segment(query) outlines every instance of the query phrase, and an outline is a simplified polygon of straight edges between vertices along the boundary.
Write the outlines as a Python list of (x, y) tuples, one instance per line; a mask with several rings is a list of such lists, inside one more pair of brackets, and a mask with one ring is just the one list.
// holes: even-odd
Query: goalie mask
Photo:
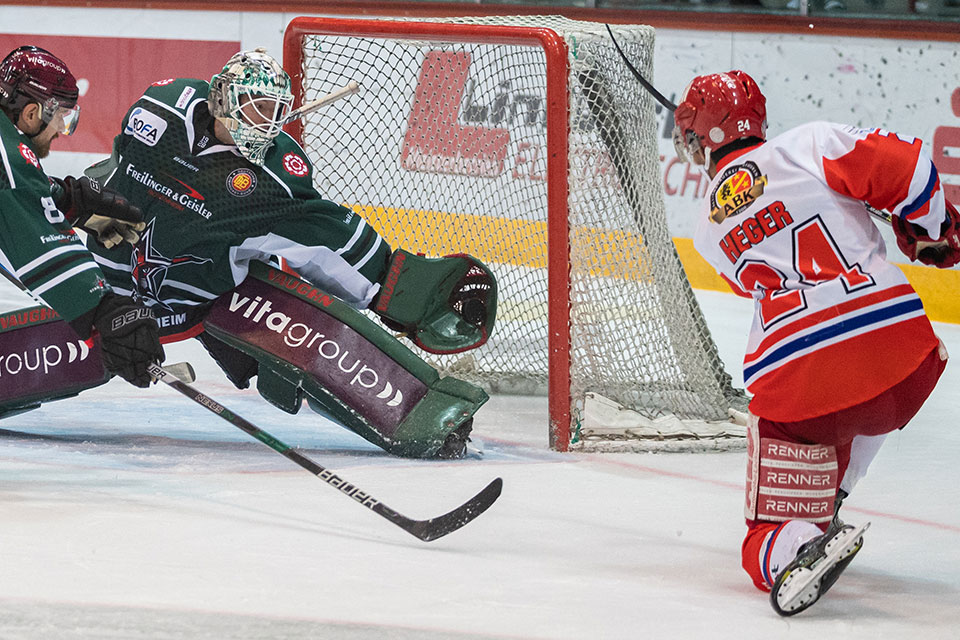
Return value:
[(674, 122), (673, 139), (677, 154), (682, 161), (691, 160), (698, 150), (704, 154), (706, 166), (710, 164), (710, 152), (738, 140), (753, 137), (766, 140), (766, 117), (765, 98), (754, 80), (743, 71), (734, 70), (727, 73), (705, 75), (694, 78), (684, 91), (682, 100), (674, 112)]
[(36, 102), (41, 106), (41, 118), (45, 126), (53, 124), (61, 134), (70, 135), (74, 132), (79, 119), (78, 90), (75, 78), (61, 60), (46, 50), (33, 46), (22, 46), (9, 53), (0, 64), (0, 107), (18, 115), (28, 104)]
[(293, 101), (290, 78), (281, 66), (262, 47), (251, 51), (239, 52), (228, 61), (221, 71), (211, 79), (208, 103), (211, 114), (227, 128), (242, 155), (255, 165), (262, 165), (267, 151), (280, 131)]

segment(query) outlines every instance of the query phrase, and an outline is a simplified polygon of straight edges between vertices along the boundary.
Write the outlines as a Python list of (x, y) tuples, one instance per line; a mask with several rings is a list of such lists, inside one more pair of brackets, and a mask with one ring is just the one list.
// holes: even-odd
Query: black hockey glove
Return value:
[(135, 245), (139, 240), (139, 232), (144, 230), (143, 214), (139, 208), (129, 203), (126, 198), (114, 190), (101, 186), (97, 181), (84, 176), (77, 178), (68, 176), (63, 179), (51, 178), (60, 186), (61, 192), (55, 203), (71, 224), (93, 235), (101, 245), (108, 249), (118, 245), (125, 241)]
[[(100, 333), (102, 358), (105, 369), (112, 374), (118, 375), (137, 387), (148, 387), (152, 379), (146, 368), (153, 363), (161, 364), (165, 355), (159, 341), (159, 330), (152, 310), (136, 303), (129, 297), (108, 293), (92, 312), (92, 325)], [(81, 338), (90, 336), (90, 314), (86, 314), (70, 323)]]

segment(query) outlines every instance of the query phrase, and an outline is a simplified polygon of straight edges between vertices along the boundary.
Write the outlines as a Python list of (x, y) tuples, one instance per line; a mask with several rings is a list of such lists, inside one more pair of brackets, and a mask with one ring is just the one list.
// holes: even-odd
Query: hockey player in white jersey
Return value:
[(912, 260), (943, 268), (960, 262), (960, 215), (944, 198), (936, 168), (918, 140), (885, 131), (818, 122), (802, 125), (767, 140), (765, 99), (755, 81), (741, 70), (695, 77), (675, 111), (674, 139), (680, 155), (703, 167), (712, 180), (699, 214), (694, 239), (696, 249), (739, 294), (755, 299), (755, 312), (744, 362), (744, 381), (751, 394), (745, 512), (748, 529), (742, 548), (742, 565), (759, 589), (771, 592), (772, 608), (785, 617), (805, 610), (828, 590), (861, 547), (866, 526), (845, 525), (838, 517), (839, 506), (869, 465), (887, 433), (905, 426), (934, 389), (947, 357), (925, 314), (922, 303), (900, 270), (886, 261), (885, 246), (867, 207), (889, 214), (901, 250)]

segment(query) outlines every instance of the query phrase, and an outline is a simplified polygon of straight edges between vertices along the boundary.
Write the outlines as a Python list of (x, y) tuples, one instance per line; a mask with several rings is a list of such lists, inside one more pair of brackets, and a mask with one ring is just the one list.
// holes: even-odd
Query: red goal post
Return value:
[[(291, 21), (286, 30), (284, 40), (284, 66), (290, 74), (297, 107), (304, 101), (304, 73), (303, 38), (308, 35), (340, 35), (347, 33), (359, 38), (428, 39), (454, 42), (466, 40), (480, 43), (540, 46), (546, 54), (547, 92), (547, 144), (552, 151), (547, 162), (548, 210), (557, 214), (548, 214), (548, 241), (552, 249), (548, 259), (551, 265), (548, 271), (550, 335), (559, 337), (550, 344), (549, 358), (550, 370), (558, 373), (550, 377), (550, 446), (563, 451), (567, 449), (570, 435), (569, 324), (567, 254), (562, 248), (568, 244), (569, 227), (566, 215), (567, 185), (565, 178), (567, 167), (567, 144), (566, 125), (568, 121), (566, 44), (552, 29), (540, 28), (442, 23), (417, 23), (416, 28), (407, 22), (300, 17)], [(298, 120), (289, 126), (289, 133), (298, 140), (303, 140), (302, 122)], [(551, 179), (555, 175), (564, 177)]]
[[(627, 80), (601, 25), (550, 17), (528, 16), (415, 21), (296, 17), (288, 26), (284, 37), (284, 66), (291, 75), (297, 106), (355, 80), (361, 93), (289, 125), (288, 132), (301, 141), (315, 165), (315, 182), (320, 193), (358, 211), (394, 245), (433, 255), (465, 250), (490, 264), (501, 283), (501, 317), (489, 344), (466, 357), (430, 359), (443, 372), (467, 378), (496, 391), (546, 390), (549, 396), (549, 446), (565, 452), (569, 447), (620, 448), (717, 448), (741, 441), (729, 426), (690, 435), (675, 422), (725, 423), (727, 408), (743, 399), (729, 384), (666, 230), (656, 154), (649, 151), (657, 132), (652, 103)], [(617, 25), (618, 40), (648, 74), (652, 68), (652, 28)], [(638, 436), (644, 429), (619, 423), (628, 414), (653, 425), (653, 435)]]

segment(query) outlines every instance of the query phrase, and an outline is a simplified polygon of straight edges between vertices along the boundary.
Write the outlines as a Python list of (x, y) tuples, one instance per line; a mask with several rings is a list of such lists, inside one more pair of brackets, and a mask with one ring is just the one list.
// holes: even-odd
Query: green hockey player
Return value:
[(86, 340), (99, 333), (99, 358), (84, 362), (92, 366), (84, 375), (100, 384), (113, 373), (142, 388), (152, 382), (146, 367), (163, 359), (157, 326), (149, 309), (113, 291), (72, 227), (78, 226), (106, 244), (137, 240), (137, 231), (143, 227), (140, 212), (119, 195), (86, 178), (48, 179), (39, 162), (48, 155), (52, 141), (61, 135), (69, 135), (75, 130), (79, 116), (77, 83), (62, 60), (39, 47), (25, 46), (13, 50), (0, 63), (0, 134), (0, 264), (7, 274), (51, 308), (33, 313), (10, 312), (2, 321), (4, 389), (0, 390), (0, 409), (9, 395), (51, 397), (64, 380), (56, 368), (61, 362), (59, 347), (41, 339), (44, 368), (25, 345), (32, 344), (39, 330), (8, 332), (11, 327), (24, 325), (16, 318), (41, 318), (44, 324), (56, 322), (65, 338)]
[[(452, 378), (443, 378), (403, 344), (357, 310), (372, 309), (389, 328), (406, 333), (415, 344), (431, 352), (448, 353), (474, 348), (486, 341), (495, 319), (496, 283), (488, 268), (466, 255), (430, 259), (392, 248), (359, 214), (322, 198), (312, 183), (312, 164), (299, 144), (281, 129), (293, 103), (288, 74), (264, 49), (236, 53), (211, 80), (172, 79), (155, 82), (127, 112), (110, 158), (87, 169), (87, 175), (122, 193), (143, 211), (146, 226), (138, 243), (108, 247), (87, 242), (111, 286), (142, 301), (156, 312), (163, 343), (197, 337), (235, 386), (245, 389), (256, 375), (258, 391), (270, 402), (289, 412), (297, 412), (303, 402), (394, 454), (417, 457), (462, 457), (475, 412), (487, 397), (482, 390)], [(300, 278), (268, 265), (281, 256)]]

